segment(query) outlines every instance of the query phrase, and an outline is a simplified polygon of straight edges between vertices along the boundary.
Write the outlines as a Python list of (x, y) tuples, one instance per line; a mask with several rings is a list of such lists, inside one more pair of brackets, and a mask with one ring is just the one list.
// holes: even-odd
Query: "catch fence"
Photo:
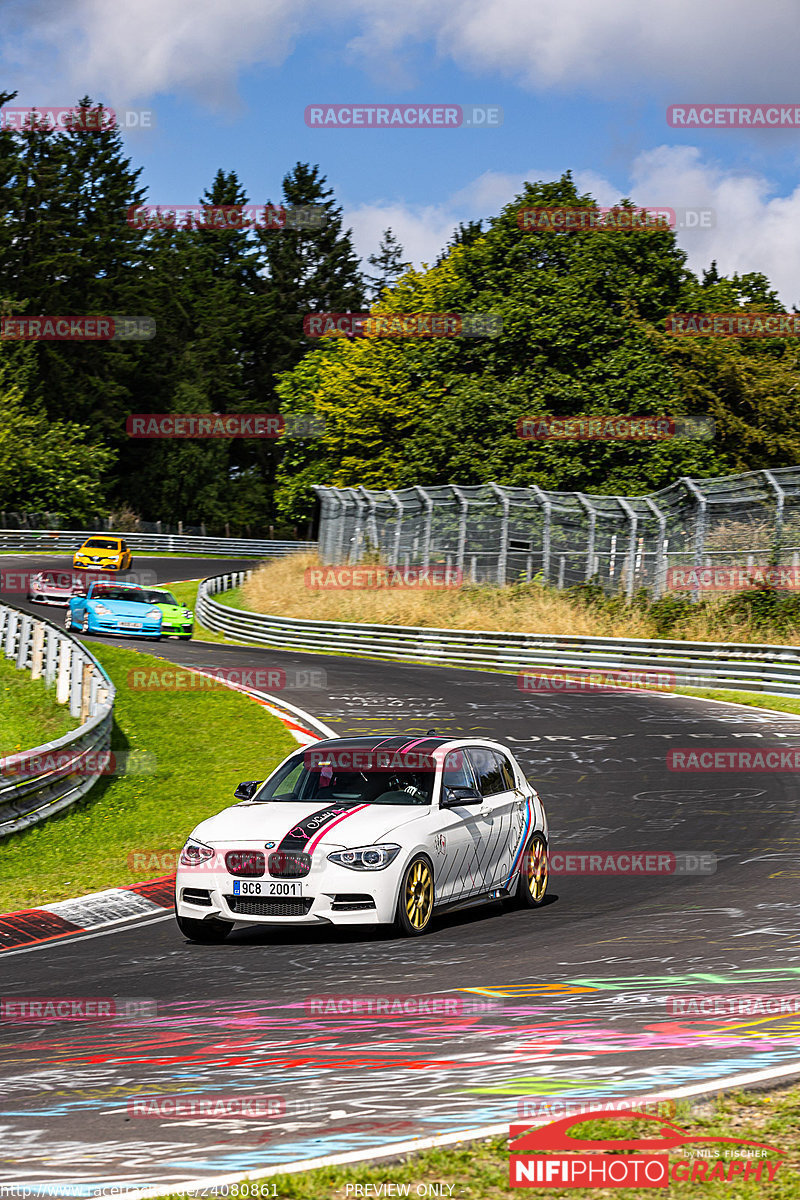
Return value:
[(793, 566), (800, 575), (800, 466), (712, 478), (682, 478), (663, 490), (644, 496), (595, 495), (489, 484), (468, 486), (445, 485), (387, 490), (315, 486), (321, 505), (319, 552), (324, 563), (355, 563), (375, 555), (392, 567), (443, 564), (461, 571), (465, 581), (502, 584), (539, 580), (561, 588), (594, 580), (609, 591), (623, 590), (628, 596), (645, 587), (656, 597), (679, 586), (696, 597), (701, 589), (697, 576), (681, 568), (727, 567), (751, 570), (777, 565)]

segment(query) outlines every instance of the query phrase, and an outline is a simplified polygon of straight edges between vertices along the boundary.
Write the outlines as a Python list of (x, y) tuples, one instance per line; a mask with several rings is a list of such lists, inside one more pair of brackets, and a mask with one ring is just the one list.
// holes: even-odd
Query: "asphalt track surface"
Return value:
[[(237, 933), (221, 946), (190, 946), (169, 917), (0, 957), (2, 996), (142, 996), (157, 1001), (157, 1014), (136, 1021), (0, 1026), (0, 1178), (3, 1183), (50, 1183), (56, 1196), (79, 1183), (89, 1195), (102, 1184), (162, 1185), (516, 1119), (519, 1101), (610, 1100), (800, 1061), (798, 1015), (674, 1015), (667, 997), (800, 994), (798, 788), (792, 773), (675, 774), (665, 766), (668, 749), (800, 746), (799, 719), (674, 696), (645, 693), (536, 696), (519, 692), (514, 677), (439, 667), (411, 666), (171, 640), (152, 645), (119, 638), (125, 644), (194, 667), (283, 667), (289, 679), (312, 667), (325, 686), (288, 688), (281, 694), (342, 733), (439, 733), (495, 737), (511, 745), (547, 804), (553, 850), (704, 851), (718, 856), (714, 875), (656, 877), (563, 875), (551, 879), (548, 904), (536, 911), (510, 911), (496, 903), (440, 917), (427, 937), (405, 940), (375, 929), (290, 929)], [(304, 1001), (336, 994), (476, 997), (488, 993), (500, 1004), (490, 1012), (450, 1016), (312, 1016)], [(132, 1117), (128, 1104), (139, 1096), (283, 1096), (286, 1114), (262, 1120)], [(223, 572), (243, 565), (236, 560), (138, 559), (133, 566), (153, 570), (161, 581)], [(32, 566), (28, 556), (0, 561), (4, 569)], [(230, 803), (232, 796), (212, 795), (209, 815)], [(51, 557), (36, 566), (69, 565)]]

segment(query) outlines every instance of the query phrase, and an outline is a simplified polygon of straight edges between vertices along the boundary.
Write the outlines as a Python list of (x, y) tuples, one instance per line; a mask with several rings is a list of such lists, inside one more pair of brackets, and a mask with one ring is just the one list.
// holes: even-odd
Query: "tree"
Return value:
[[(521, 211), (535, 207), (593, 207), (591, 196), (578, 194), (568, 173), (556, 182), (529, 184), (476, 238), (454, 245), (433, 270), (408, 272), (382, 300), (383, 311), (491, 313), (503, 320), (500, 336), (483, 338), (393, 339), (366, 337), (355, 343), (331, 339), (280, 381), (285, 411), (313, 411), (326, 419), (326, 434), (311, 448), (297, 447), (283, 465), (278, 480), (278, 510), (298, 521), (312, 511), (311, 483), (389, 488), (420, 484), (495, 482), (591, 492), (641, 493), (669, 484), (682, 474), (713, 474), (799, 460), (800, 395), (797, 354), (784, 343), (680, 338), (666, 334), (663, 320), (670, 312), (778, 307), (777, 297), (762, 274), (697, 282), (670, 230), (607, 232), (583, 230), (525, 232)], [(528, 415), (574, 416), (587, 414), (713, 418), (717, 436), (709, 441), (678, 438), (658, 442), (526, 441), (518, 436), (517, 420)]]
[(371, 285), (371, 297), (373, 302), (379, 301), (384, 291), (392, 286), (408, 268), (411, 264), (402, 260), (403, 248), (389, 227), (383, 233), (378, 254), (371, 254), (368, 258), (368, 263), (375, 268), (375, 274), (366, 276), (367, 283)]

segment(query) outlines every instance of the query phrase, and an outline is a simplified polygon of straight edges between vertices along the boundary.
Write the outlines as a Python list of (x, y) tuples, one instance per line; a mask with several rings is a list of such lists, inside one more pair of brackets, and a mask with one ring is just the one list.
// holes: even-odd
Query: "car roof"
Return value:
[(442, 747), (485, 745), (505, 749), (501, 744), (489, 739), (478, 737), (469, 738), (439, 735), (366, 735), (324, 739), (313, 743), (313, 750), (337, 750), (346, 749), (376, 751), (394, 751), (401, 754), (412, 750), (416, 753), (432, 752)]

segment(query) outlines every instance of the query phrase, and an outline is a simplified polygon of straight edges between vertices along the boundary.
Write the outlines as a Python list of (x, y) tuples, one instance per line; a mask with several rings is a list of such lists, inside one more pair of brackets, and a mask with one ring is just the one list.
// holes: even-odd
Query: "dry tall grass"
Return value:
[[(307, 619), (445, 628), (497, 630), (568, 635), (649, 638), (656, 636), (652, 619), (643, 611), (631, 607), (614, 614), (597, 610), (555, 590), (531, 584), (523, 588), (464, 585), (460, 588), (418, 590), (413, 588), (329, 590), (306, 587), (305, 570), (321, 566), (315, 555), (305, 554), (278, 559), (260, 568), (242, 588), (243, 602), (255, 612)], [(768, 636), (744, 624), (736, 624), (717, 611), (719, 602), (691, 614), (669, 634), (670, 638), (707, 641), (769, 641), (793, 645), (797, 639), (784, 635)]]

